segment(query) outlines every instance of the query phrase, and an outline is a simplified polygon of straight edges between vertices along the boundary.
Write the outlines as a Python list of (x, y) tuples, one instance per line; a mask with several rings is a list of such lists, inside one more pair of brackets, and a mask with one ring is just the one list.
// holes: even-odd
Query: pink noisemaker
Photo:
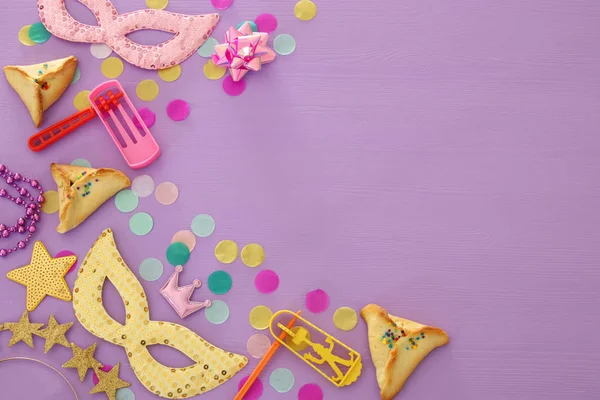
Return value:
[(194, 280), (192, 284), (180, 287), (178, 286), (179, 276), (183, 269), (183, 266), (177, 266), (174, 272), (165, 284), (160, 290), (160, 292), (174, 309), (181, 318), (184, 318), (193, 313), (205, 307), (209, 307), (211, 305), (211, 301), (207, 300), (200, 302), (191, 301), (190, 299), (195, 289), (199, 288), (202, 283), (198, 280)]
[[(193, 16), (152, 9), (140, 10), (120, 15), (109, 0), (77, 0), (93, 12), (97, 20), (97, 26), (88, 25), (77, 21), (68, 12), (65, 5), (65, 0), (38, 0), (38, 10), (41, 21), (50, 33), (62, 39), (74, 42), (95, 43), (105, 43), (126, 61), (141, 68), (154, 70), (167, 68), (179, 64), (191, 56), (206, 40), (214, 30), (219, 20), (219, 14), (194, 15)], [(174, 33), (174, 37), (158, 45), (141, 45), (132, 41), (126, 37), (129, 33), (143, 29), (152, 30), (157, 30)]]
[(268, 33), (258, 32), (253, 32), (250, 24), (246, 22), (238, 29), (231, 27), (225, 34), (225, 43), (221, 44), (215, 46), (215, 52), (212, 56), (213, 63), (218, 66), (229, 68), (233, 81), (240, 81), (248, 71), (259, 71), (263, 64), (273, 62), (276, 56), (274, 51), (267, 46)]

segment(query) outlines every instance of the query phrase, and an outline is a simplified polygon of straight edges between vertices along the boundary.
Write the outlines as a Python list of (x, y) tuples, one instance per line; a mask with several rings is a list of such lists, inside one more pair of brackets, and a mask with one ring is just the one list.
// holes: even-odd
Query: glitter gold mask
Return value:
[[(86, 329), (96, 336), (125, 348), (131, 365), (137, 377), (146, 388), (160, 397), (178, 399), (191, 397), (207, 392), (228, 380), (243, 368), (248, 362), (246, 357), (221, 350), (205, 340), (189, 329), (178, 324), (150, 320), (148, 304), (143, 287), (125, 263), (117, 250), (111, 229), (107, 229), (96, 241), (80, 267), (74, 288), (73, 297), (74, 310), (79, 321)], [(163, 365), (153, 358), (147, 347), (156, 343), (172, 347), (182, 352), (196, 363), (192, 366), (181, 368), (171, 368)], [(122, 297), (126, 313), (126, 323), (122, 325), (111, 317), (104, 308), (102, 301), (102, 291), (105, 279), (109, 279)]]

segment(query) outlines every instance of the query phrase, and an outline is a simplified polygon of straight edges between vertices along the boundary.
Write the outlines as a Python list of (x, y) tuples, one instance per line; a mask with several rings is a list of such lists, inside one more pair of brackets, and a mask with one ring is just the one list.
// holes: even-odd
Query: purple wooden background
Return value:
[[(394, 313), (447, 329), (452, 344), (433, 353), (412, 376), (400, 399), (549, 400), (598, 399), (600, 359), (598, 340), (599, 262), (600, 82), (599, 32), (600, 5), (597, 1), (383, 0), (377, 2), (318, 0), (319, 16), (311, 22), (299, 22), (293, 15), (294, 0), (238, 1), (223, 13), (216, 34), (219, 39), (227, 27), (267, 11), (279, 17), (279, 33), (292, 33), (299, 44), (296, 52), (249, 76), (247, 92), (237, 99), (226, 96), (218, 83), (202, 76), (203, 59), (196, 55), (182, 65), (184, 75), (175, 83), (160, 82), (156, 74), (127, 65), (121, 80), (138, 106), (150, 106), (159, 116), (153, 131), (165, 154), (143, 173), (178, 184), (181, 196), (175, 206), (163, 207), (152, 198), (142, 199), (138, 210), (153, 214), (156, 228), (148, 237), (135, 237), (127, 228), (128, 216), (118, 212), (110, 202), (71, 235), (55, 234), (56, 215), (45, 218), (37, 236), (53, 253), (69, 248), (83, 258), (99, 232), (112, 226), (123, 255), (134, 271), (144, 257), (162, 258), (173, 232), (188, 227), (193, 215), (204, 212), (214, 215), (218, 226), (214, 235), (199, 242), (182, 280), (204, 279), (219, 266), (211, 253), (219, 239), (262, 243), (268, 253), (264, 268), (276, 269), (283, 283), (273, 296), (258, 295), (251, 281), (256, 272), (238, 262), (229, 267), (235, 288), (222, 298), (230, 305), (231, 319), (221, 327), (209, 324), (200, 311), (183, 323), (222, 348), (245, 353), (246, 340), (253, 332), (246, 319), (252, 306), (265, 303), (274, 309), (302, 307), (305, 292), (321, 287), (332, 296), (329, 311), (309, 318), (360, 351), (366, 360), (363, 376), (352, 388), (336, 389), (282, 350), (268, 368), (288, 367), (296, 374), (296, 386), (289, 394), (279, 394), (269, 387), (266, 373), (264, 400), (295, 399), (299, 386), (314, 381), (323, 387), (326, 399), (376, 399), (378, 394), (362, 321), (352, 333), (338, 333), (330, 319), (337, 306), (360, 308), (370, 302), (379, 303)], [(0, 82), (0, 161), (51, 186), (49, 162), (68, 162), (83, 156), (95, 166), (119, 167), (133, 177), (99, 123), (92, 123), (46, 153), (34, 154), (27, 149), (26, 138), (35, 131), (24, 107), (2, 78)], [(46, 125), (73, 112), (72, 96), (103, 81), (99, 61), (90, 55), (88, 45), (67, 43), (53, 37), (47, 44), (26, 48), (16, 38), (19, 27), (38, 21), (34, 0), (5, 2), (0, 13), (2, 64), (26, 64), (76, 54), (83, 76), (45, 116)], [(0, 364), (2, 399), (71, 399), (64, 383), (50, 371), (34, 365)], [(7, 350), (10, 333), (1, 332), (0, 357), (33, 356), (57, 366), (68, 360), (71, 350), (56, 348), (44, 356), (42, 339), (33, 351), (22, 343)], [(24, 288), (0, 278), (0, 320), (16, 320), (24, 308)], [(135, 378), (122, 349), (99, 340), (97, 355), (103, 363), (121, 362), (138, 400), (155, 399)], [(61, 323), (76, 320), (70, 304), (47, 298), (30, 318), (43, 323), (52, 311)], [(148, 294), (153, 319), (179, 320), (157, 291), (166, 277), (154, 283), (142, 282)], [(162, 91), (157, 100), (145, 105), (134, 96), (136, 83), (149, 77), (158, 80)], [(175, 97), (189, 101), (193, 112), (185, 122), (175, 123), (166, 118), (165, 105)], [(192, 14), (215, 11), (208, 0), (171, 0), (167, 10)], [(202, 397), (207, 400), (232, 398), (238, 381), (256, 365), (256, 360), (230, 383)], [(83, 400), (90, 398), (91, 376), (80, 384), (74, 370), (64, 370)], [(68, 337), (83, 347), (97, 340), (76, 323)], [(26, 264), (30, 254), (28, 250), (0, 262), (4, 271)], [(146, 7), (142, 0), (114, 1), (120, 13)], [(184, 367), (184, 357), (157, 350), (159, 360)], [(115, 291), (105, 293), (110, 313), (123, 313)], [(68, 7), (87, 23), (94, 19), (72, 0)], [(167, 36), (138, 33), (133, 36), (146, 44)], [(12, 208), (1, 202), (1, 221), (13, 219)]]

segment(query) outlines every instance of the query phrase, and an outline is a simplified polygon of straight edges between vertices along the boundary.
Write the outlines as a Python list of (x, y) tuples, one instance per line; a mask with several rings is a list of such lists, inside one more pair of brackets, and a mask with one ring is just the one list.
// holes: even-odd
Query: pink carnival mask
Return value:
[[(167, 68), (178, 64), (191, 56), (205, 41), (214, 30), (219, 18), (218, 14), (197, 15), (193, 16), (152, 9), (140, 10), (120, 15), (109, 0), (77, 0), (93, 12), (98, 22), (97, 26), (86, 25), (75, 20), (66, 9), (65, 0), (38, 0), (38, 10), (42, 22), (53, 35), (68, 41), (90, 43), (105, 43), (126, 61), (141, 68), (154, 70)], [(160, 44), (150, 46), (137, 44), (126, 37), (129, 33), (142, 29), (157, 30), (174, 33), (174, 37)]]

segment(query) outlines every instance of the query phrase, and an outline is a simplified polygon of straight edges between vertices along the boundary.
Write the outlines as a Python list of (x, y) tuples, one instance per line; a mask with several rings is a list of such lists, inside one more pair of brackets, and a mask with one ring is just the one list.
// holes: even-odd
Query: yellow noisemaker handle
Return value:
[[(359, 353), (292, 311), (288, 310), (281, 310), (272, 316), (269, 327), (272, 337), (325, 378), (338, 387), (347, 386), (355, 382), (361, 374), (362, 366), (361, 357)], [(283, 323), (277, 322), (278, 318), (287, 316), (297, 318), (298, 324), (289, 330)], [(287, 333), (286, 340), (279, 339), (281, 332)], [(317, 339), (321, 334), (324, 338), (324, 343)], [(328, 374), (329, 370), (333, 372), (333, 376)]]

